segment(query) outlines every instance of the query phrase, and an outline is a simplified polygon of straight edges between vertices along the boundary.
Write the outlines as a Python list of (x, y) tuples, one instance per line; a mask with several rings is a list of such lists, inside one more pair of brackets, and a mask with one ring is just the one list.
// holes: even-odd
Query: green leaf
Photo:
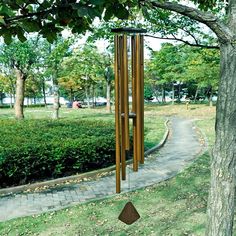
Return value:
[(88, 15), (88, 10), (90, 10), (86, 7), (81, 7), (77, 9), (77, 12), (78, 16), (79, 16), (83, 17)]
[(23, 28), (18, 28), (17, 31), (17, 35), (18, 39), (22, 42), (24, 42), (28, 39), (24, 36), (24, 33), (22, 29)]
[(95, 8), (89, 8), (88, 11), (89, 9), (88, 13), (90, 17), (90, 18), (94, 19), (96, 17), (101, 17), (102, 13), (100, 10), (101, 9)]
[(90, 3), (96, 5), (103, 5), (105, 2), (105, 0), (90, 0)]
[(12, 41), (12, 37), (10, 32), (6, 32), (3, 36), (4, 37), (4, 41), (8, 46)]
[(4, 24), (6, 24), (3, 16), (0, 16), (0, 24), (6, 25)]
[(119, 18), (120, 19), (128, 19), (129, 15), (129, 11), (122, 5), (118, 5), (117, 10), (116, 12), (115, 10), (115, 16)]
[(109, 6), (106, 10), (105, 13), (104, 20), (107, 21), (111, 19), (111, 18), (114, 14), (113, 10), (113, 6)]
[(40, 26), (38, 22), (34, 21), (23, 21), (22, 27), (28, 32), (36, 32), (40, 30)]
[(146, 7), (142, 7), (142, 13), (145, 19), (150, 20), (150, 17), (148, 11)]
[(56, 40), (57, 36), (55, 32), (48, 32), (44, 35), (49, 43), (52, 43)]
[(5, 5), (0, 5), (0, 14), (6, 16), (13, 16), (14, 14), (11, 8), (10, 8)]
[(24, 3), (24, 0), (16, 0), (16, 2), (19, 6), (20, 5)]

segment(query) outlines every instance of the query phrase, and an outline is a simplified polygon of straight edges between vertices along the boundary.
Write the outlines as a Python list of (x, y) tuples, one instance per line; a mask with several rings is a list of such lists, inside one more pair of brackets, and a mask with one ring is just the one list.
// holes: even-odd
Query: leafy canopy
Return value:
[(97, 17), (101, 18), (103, 14), (105, 20), (108, 20), (113, 17), (116, 17), (120, 19), (127, 19), (129, 15), (129, 8), (138, 4), (135, 0), (90, 0), (82, 0), (78, 1), (74, 0), (2, 0), (0, 3), (0, 36), (4, 36), (5, 43), (9, 44), (12, 40), (12, 36), (17, 36), (21, 42), (26, 40), (26, 34), (32, 32), (37, 32), (44, 37), (50, 42), (52, 42), (56, 39), (57, 33), (61, 32), (67, 25), (72, 31), (72, 33), (83, 33), (87, 30), (91, 29), (90, 26), (94, 19)]

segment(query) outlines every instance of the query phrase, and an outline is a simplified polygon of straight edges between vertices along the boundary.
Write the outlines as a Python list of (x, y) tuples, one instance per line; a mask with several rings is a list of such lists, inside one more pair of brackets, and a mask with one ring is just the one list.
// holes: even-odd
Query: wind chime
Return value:
[[(128, 159), (130, 151), (129, 119), (133, 119), (133, 171), (138, 171), (139, 163), (144, 165), (144, 64), (143, 66), (144, 58), (144, 41), (142, 33), (147, 31), (143, 29), (127, 28), (116, 28), (111, 30), (115, 33), (114, 41), (115, 47), (115, 113), (116, 135), (116, 193), (120, 193), (121, 189), (121, 179), (126, 181), (126, 160)], [(132, 83), (130, 83), (128, 58), (130, 47), (131, 49), (131, 73)], [(130, 87), (132, 92), (132, 107), (130, 113), (129, 106), (129, 93)]]
[[(130, 151), (129, 119), (133, 119), (133, 171), (138, 171), (139, 163), (144, 165), (144, 41), (142, 33), (147, 31), (143, 29), (127, 28), (117, 28), (112, 30), (115, 34), (114, 40), (115, 48), (115, 113), (116, 135), (116, 193), (120, 193), (121, 189), (121, 178), (126, 181), (126, 160), (128, 159)], [(120, 214), (118, 218), (126, 224), (131, 224), (141, 217), (131, 202), (128, 202)], [(128, 58), (130, 46), (131, 44), (131, 73), (132, 83), (130, 83), (129, 76), (129, 69)], [(132, 84), (131, 88), (132, 94), (132, 107), (130, 113), (129, 106), (129, 96), (130, 84)]]

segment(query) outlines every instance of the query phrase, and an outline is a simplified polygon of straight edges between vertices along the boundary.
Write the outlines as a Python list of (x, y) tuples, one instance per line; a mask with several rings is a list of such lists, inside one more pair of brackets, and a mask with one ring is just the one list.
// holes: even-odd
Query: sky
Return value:
[[(145, 40), (145, 44), (149, 47), (150, 47), (155, 51), (156, 51), (160, 50), (161, 46), (161, 44), (169, 41), (165, 40), (157, 39), (149, 37), (145, 37), (144, 40)], [(99, 51), (101, 52), (105, 51), (106, 47), (108, 46), (108, 42), (104, 40), (99, 40), (96, 42), (96, 46), (97, 46)], [(84, 36), (79, 39), (77, 45), (82, 45), (86, 43), (86, 40), (88, 36)], [(62, 33), (63, 37), (67, 38), (70, 34), (68, 30), (64, 30)], [(145, 49), (145, 58), (147, 58), (150, 56), (150, 52), (146, 47)]]

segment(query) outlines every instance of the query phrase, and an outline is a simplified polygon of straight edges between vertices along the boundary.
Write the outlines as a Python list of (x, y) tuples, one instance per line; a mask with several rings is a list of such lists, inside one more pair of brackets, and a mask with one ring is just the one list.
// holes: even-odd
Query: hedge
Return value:
[(6, 187), (33, 182), (38, 180), (55, 178), (83, 172), (109, 166), (115, 162), (115, 135), (114, 124), (100, 121), (81, 121), (61, 120), (57, 121), (51, 120), (26, 120), (22, 121), (8, 120), (0, 120), (0, 131), (1, 135), (0, 144), (0, 187)]

